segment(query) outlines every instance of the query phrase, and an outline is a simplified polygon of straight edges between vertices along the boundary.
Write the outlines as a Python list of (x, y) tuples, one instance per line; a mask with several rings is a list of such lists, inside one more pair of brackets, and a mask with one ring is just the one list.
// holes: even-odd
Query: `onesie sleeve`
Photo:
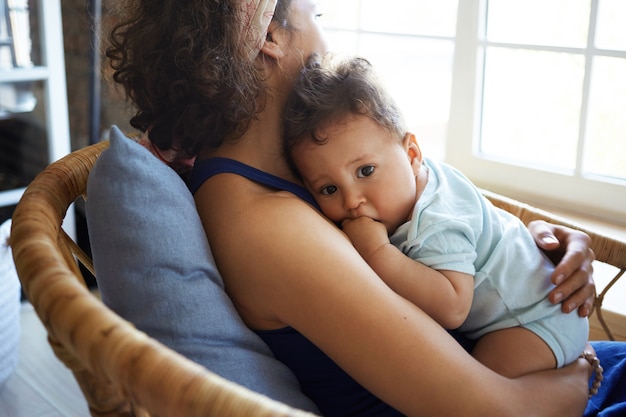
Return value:
[(475, 271), (474, 263), (477, 257), (476, 248), (476, 234), (474, 229), (464, 222), (453, 219), (447, 219), (423, 226), (419, 226), (417, 235), (405, 248), (405, 254), (429, 267), (438, 270), (451, 270), (475, 276)]

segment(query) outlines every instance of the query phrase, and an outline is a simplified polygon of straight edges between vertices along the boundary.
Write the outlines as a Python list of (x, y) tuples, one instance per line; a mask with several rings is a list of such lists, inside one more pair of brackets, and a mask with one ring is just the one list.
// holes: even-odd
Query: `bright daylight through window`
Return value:
[(323, 13), (320, 22), (324, 25), (332, 49), (337, 52), (358, 54), (371, 61), (384, 80), (387, 87), (402, 108), (409, 126), (416, 134), (424, 151), (434, 157), (443, 159), (451, 92), (457, 7), (457, 0), (390, 0), (383, 2), (379, 0), (319, 0), (319, 11)]
[(388, 0), (320, 0), (319, 6), (332, 48), (337, 51), (360, 54), (369, 59), (382, 74), (388, 87), (401, 106), (424, 151), (434, 157), (444, 159), (462, 170), (478, 184), (526, 201), (536, 202), (603, 217), (619, 224), (626, 224), (626, 117), (626, 11), (624, 0), (531, 0), (522, 2), (507, 0)]

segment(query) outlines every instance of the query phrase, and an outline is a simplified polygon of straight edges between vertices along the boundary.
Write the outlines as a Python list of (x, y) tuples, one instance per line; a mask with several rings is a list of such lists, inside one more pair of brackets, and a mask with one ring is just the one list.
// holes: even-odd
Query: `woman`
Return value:
[[(565, 368), (533, 374), (510, 381), (482, 367), (426, 314), (390, 290), (360, 257), (343, 234), (312, 207), (281, 155), (280, 120), (283, 104), (307, 55), (327, 50), (317, 19), (318, 15), (312, 0), (289, 0), (273, 1), (184, 1), (140, 2), (117, 31), (109, 55), (113, 60), (116, 81), (121, 82), (139, 111), (132, 121), (174, 165), (187, 156), (199, 155), (192, 179), (197, 207), (229, 294), (246, 324), (260, 334), (280, 357), (283, 337), (302, 348), (302, 334), (377, 398), (382, 415), (524, 415), (580, 415), (584, 410), (591, 367), (582, 359)], [(553, 302), (565, 299), (564, 310), (588, 313), (592, 285), (588, 283), (591, 261), (585, 236), (539, 223), (534, 225), (534, 236), (555, 236), (567, 243), (569, 261), (558, 265), (553, 279), (561, 284), (553, 294)], [(199, 167), (217, 157), (231, 165), (243, 164), (269, 182), (270, 186), (227, 171), (211, 177)], [(335, 393), (337, 403), (328, 403), (323, 393), (315, 398), (324, 414), (359, 413)], [(305, 355), (321, 353), (308, 346)]]

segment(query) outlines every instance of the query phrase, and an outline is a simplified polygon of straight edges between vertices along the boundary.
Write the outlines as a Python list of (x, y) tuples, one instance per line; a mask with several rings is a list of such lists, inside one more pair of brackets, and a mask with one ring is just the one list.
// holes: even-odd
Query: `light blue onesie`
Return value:
[(554, 353), (559, 367), (576, 359), (583, 350), (588, 338), (588, 319), (579, 317), (576, 313), (562, 314), (560, 305), (553, 305), (547, 298), (550, 290), (554, 287), (549, 280), (554, 267), (538, 248), (528, 230), (518, 218), (503, 210), (494, 207), (464, 175), (452, 167), (430, 159), (424, 159), (424, 165), (429, 171), (428, 183), (415, 207), (411, 220), (398, 228), (390, 238), (392, 243), (408, 256), (436, 270), (452, 270), (475, 276), (474, 297), (469, 316), (459, 329), (469, 338), (476, 339), (487, 333), (500, 329), (521, 326), (535, 333), (547, 343)]

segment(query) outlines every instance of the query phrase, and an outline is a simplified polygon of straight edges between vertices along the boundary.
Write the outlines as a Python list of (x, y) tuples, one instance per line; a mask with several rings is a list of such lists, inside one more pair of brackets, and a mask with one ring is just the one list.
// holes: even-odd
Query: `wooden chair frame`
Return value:
[[(92, 416), (220, 416), (306, 416), (311, 414), (294, 409), (228, 381), (183, 357), (136, 329), (104, 305), (86, 286), (77, 263), (77, 259), (93, 271), (90, 260), (60, 227), (66, 212), (75, 200), (85, 194), (88, 175), (100, 153), (109, 145), (107, 141), (77, 151), (50, 165), (27, 188), (14, 213), (12, 224), (11, 245), (16, 266), (24, 291), (47, 330), (49, 341), (57, 357), (71, 369), (88, 403)], [(591, 236), (597, 259), (616, 266), (620, 271), (607, 288), (596, 298), (596, 311), (610, 339), (612, 334), (602, 319), (602, 303), (605, 293), (623, 274), (626, 267), (626, 243), (602, 235), (566, 222), (547, 213), (498, 195), (485, 192), (486, 196), (497, 205), (520, 217), (525, 223), (537, 219), (564, 224), (584, 231)]]

